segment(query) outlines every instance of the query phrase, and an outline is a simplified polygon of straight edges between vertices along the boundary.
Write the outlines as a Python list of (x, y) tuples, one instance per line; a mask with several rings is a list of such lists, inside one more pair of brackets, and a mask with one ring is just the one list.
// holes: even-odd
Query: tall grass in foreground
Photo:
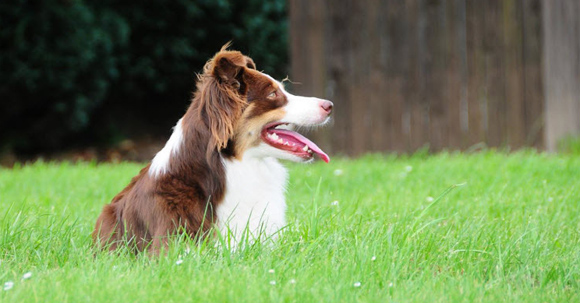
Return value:
[(291, 165), (291, 181), (288, 189), (289, 223), (278, 244), (271, 246), (257, 244), (236, 252), (215, 248), (211, 242), (197, 247), (192, 241), (174, 241), (166, 255), (156, 258), (137, 256), (122, 251), (117, 254), (95, 252), (91, 247), (90, 232), (103, 205), (125, 186), (143, 165), (125, 163), (116, 165), (87, 163), (73, 164), (38, 163), (0, 172), (0, 288), (0, 302), (207, 302), (211, 301), (256, 302), (499, 302), (580, 302), (580, 157), (569, 155), (552, 156), (527, 152), (508, 155), (491, 152), (470, 155), (445, 153), (426, 157), (367, 156), (357, 160), (335, 159), (329, 164)]

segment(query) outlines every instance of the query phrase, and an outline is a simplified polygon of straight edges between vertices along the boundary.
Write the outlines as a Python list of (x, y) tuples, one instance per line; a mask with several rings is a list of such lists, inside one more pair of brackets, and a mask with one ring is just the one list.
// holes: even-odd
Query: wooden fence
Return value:
[(290, 0), (290, 38), (292, 67), (291, 80), (301, 83), (292, 85), (292, 90), (298, 93), (326, 98), (336, 103), (333, 127), (318, 132), (312, 136), (329, 152), (355, 155), (371, 151), (411, 152), (428, 145), (431, 151), (446, 149), (468, 149), (480, 146), (519, 148), (525, 146), (545, 148), (545, 100), (543, 24), (543, 2), (539, 0), (482, 1), (478, 0)]

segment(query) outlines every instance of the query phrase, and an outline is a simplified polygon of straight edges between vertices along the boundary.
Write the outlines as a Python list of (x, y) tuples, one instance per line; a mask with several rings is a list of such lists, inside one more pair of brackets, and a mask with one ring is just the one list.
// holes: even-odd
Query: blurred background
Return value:
[(368, 152), (402, 152), (454, 150), (475, 150), (492, 146), (512, 150), (526, 147), (554, 151), (570, 148), (580, 133), (580, 2), (576, 0), (521, 0), (489, 1), (467, 0), (268, 0), (83, 1), (67, 0), (7, 0), (0, 3), (0, 164), (7, 165), (40, 157), (51, 159), (148, 160), (161, 148), (171, 133), (171, 128), (186, 110), (195, 86), (195, 73), (200, 72), (205, 62), (228, 41), (233, 41), (233, 47), (252, 57), (260, 69), (280, 79), (290, 75), (292, 92), (330, 99), (336, 104), (333, 125), (310, 135), (329, 153), (355, 156)]

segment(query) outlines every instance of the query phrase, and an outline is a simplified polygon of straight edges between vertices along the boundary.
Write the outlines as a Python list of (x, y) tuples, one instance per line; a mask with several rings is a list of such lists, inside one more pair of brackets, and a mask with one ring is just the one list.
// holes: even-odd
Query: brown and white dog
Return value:
[(315, 154), (328, 163), (329, 158), (316, 144), (294, 131), (294, 127), (324, 125), (329, 119), (333, 105), (330, 101), (293, 95), (285, 91), (283, 85), (269, 76), (256, 70), (253, 60), (237, 51), (227, 51), (226, 46), (205, 64), (203, 74), (198, 75), (197, 90), (186, 113), (178, 122), (165, 146), (154, 158), (103, 210), (96, 222), (93, 238), (98, 246), (114, 249), (123, 241), (129, 241), (139, 250), (156, 251), (166, 243), (169, 235), (185, 232), (193, 238), (203, 236), (213, 226), (236, 246), (243, 238), (274, 237), (286, 224), (285, 188), (287, 180), (287, 172), (277, 159), (305, 162), (312, 160)]

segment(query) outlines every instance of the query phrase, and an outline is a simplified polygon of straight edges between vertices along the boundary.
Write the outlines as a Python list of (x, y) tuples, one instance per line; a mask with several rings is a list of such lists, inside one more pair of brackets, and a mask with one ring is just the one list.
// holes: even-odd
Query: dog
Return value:
[(239, 52), (229, 50), (227, 45), (205, 64), (202, 74), (197, 75), (196, 91), (184, 116), (177, 122), (167, 143), (130, 183), (105, 206), (97, 220), (92, 237), (98, 247), (114, 250), (122, 243), (130, 243), (136, 250), (157, 252), (166, 245), (169, 236), (186, 232), (193, 239), (206, 237), (212, 229), (236, 245), (245, 239), (275, 239), (286, 223), (285, 187), (287, 182), (287, 172), (280, 159), (298, 162), (311, 162), (315, 155), (328, 163), (330, 158), (315, 143), (293, 130), (297, 127), (309, 127), (325, 125), (329, 120), (334, 105), (331, 101), (310, 97), (295, 96), (287, 92), (282, 83), (257, 70), (253, 60)]

